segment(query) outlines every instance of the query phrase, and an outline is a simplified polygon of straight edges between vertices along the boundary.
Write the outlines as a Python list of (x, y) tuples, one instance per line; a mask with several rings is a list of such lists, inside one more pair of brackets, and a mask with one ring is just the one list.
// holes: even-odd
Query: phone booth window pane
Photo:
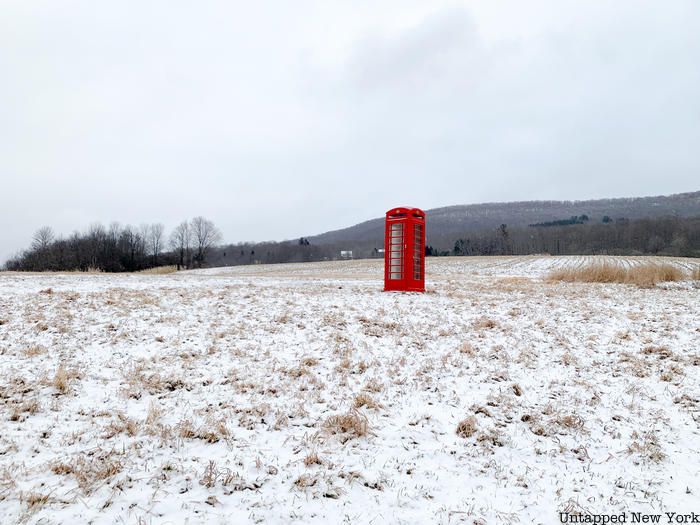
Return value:
[(389, 278), (392, 280), (401, 280), (403, 277), (403, 247), (404, 243), (403, 232), (403, 223), (397, 223), (390, 226), (390, 243), (391, 248), (389, 256), (390, 258), (390, 267)]
[(413, 265), (414, 272), (413, 278), (416, 280), (420, 280), (422, 277), (422, 270), (423, 272), (422, 263), (422, 238), (423, 226), (420, 224), (414, 224), (414, 242)]

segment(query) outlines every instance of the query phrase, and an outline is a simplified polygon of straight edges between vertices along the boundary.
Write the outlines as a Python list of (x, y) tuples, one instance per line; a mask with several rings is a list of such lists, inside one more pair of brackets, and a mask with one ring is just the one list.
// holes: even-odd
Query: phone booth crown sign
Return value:
[(386, 214), (385, 231), (385, 268), (384, 291), (402, 291), (425, 292), (425, 287), (424, 273), (425, 265), (425, 213), (418, 208), (400, 207), (389, 210)]

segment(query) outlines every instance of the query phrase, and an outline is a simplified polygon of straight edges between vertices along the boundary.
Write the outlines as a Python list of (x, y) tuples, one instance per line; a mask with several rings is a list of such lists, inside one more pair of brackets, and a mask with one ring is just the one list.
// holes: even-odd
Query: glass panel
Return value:
[(423, 249), (422, 242), (423, 226), (420, 224), (414, 224), (414, 242), (413, 265), (413, 278), (416, 280), (421, 280), (423, 273), (422, 263), (423, 261)]
[(389, 279), (394, 280), (399, 280), (403, 279), (403, 251), (404, 237), (403, 239), (404, 225), (401, 223), (396, 223), (390, 225), (390, 237), (389, 242), (390, 246), (389, 259)]

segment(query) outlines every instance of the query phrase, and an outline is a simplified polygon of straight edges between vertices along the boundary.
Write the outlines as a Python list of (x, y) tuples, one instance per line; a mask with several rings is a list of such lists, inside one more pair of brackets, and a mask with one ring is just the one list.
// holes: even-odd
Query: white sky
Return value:
[(96, 222), (163, 222), (168, 230), (185, 218), (204, 214), (222, 229), (226, 242), (294, 238), (343, 227), (380, 215), (395, 205), (431, 207), (491, 201), (656, 195), (700, 190), (700, 2), (692, 0), (413, 1), (183, 1), (121, 2), (3, 0), (0, 6), (0, 261), (28, 245), (33, 231), (45, 224), (66, 235)]

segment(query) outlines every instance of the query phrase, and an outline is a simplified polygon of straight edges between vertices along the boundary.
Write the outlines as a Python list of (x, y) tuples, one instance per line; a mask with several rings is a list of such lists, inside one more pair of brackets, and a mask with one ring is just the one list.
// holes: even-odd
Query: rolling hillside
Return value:
[[(700, 216), (700, 191), (666, 196), (606, 199), (582, 201), (536, 201), (459, 205), (426, 210), (428, 217), (428, 236), (438, 237), (471, 231), (475, 232), (495, 228), (504, 223), (511, 227), (524, 227), (533, 223), (552, 221), (585, 214), (593, 221), (599, 221), (606, 215), (614, 219), (624, 218), (631, 219), (651, 218), (668, 216), (685, 217)], [(321, 234), (308, 238), (314, 244), (326, 244), (357, 241), (364, 242), (373, 241), (380, 245), (383, 238), (383, 216), (350, 227)], [(420, 203), (406, 203), (414, 206)]]

